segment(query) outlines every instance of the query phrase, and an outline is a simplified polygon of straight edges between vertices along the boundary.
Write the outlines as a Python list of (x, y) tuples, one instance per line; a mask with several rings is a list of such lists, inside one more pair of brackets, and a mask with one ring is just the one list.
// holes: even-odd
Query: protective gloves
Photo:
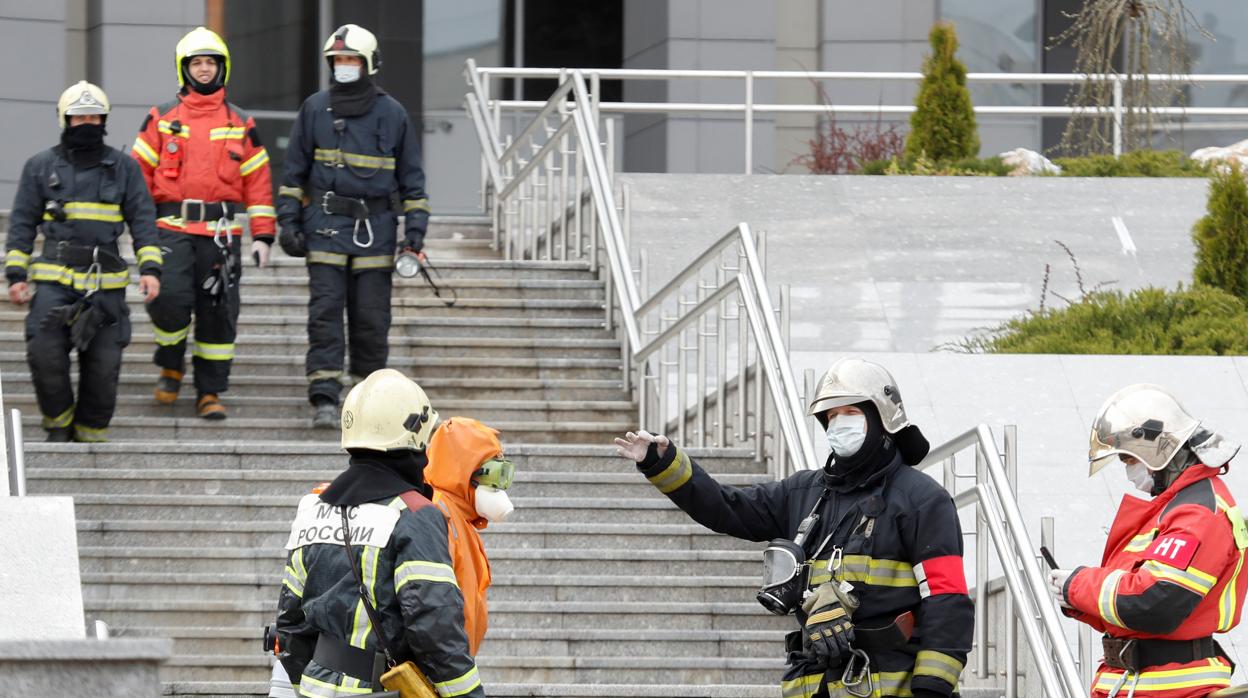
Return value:
[(278, 242), (283, 251), (289, 256), (301, 258), (306, 256), (307, 252), (305, 235), (302, 230), (296, 225), (281, 225), (278, 237)]
[(1064, 589), (1066, 582), (1072, 573), (1072, 570), (1058, 569), (1049, 570), (1048, 577), (1048, 584), (1049, 590), (1061, 608), (1071, 608), (1064, 595)]
[(835, 666), (839, 658), (850, 654), (854, 637), (852, 614), (858, 604), (847, 589), (842, 589), (839, 582), (834, 580), (820, 586), (803, 604), (803, 609), (808, 615), (803, 632), (803, 646), (807, 654), (821, 661), (827, 666)]
[(252, 258), (255, 262), (257, 267), (262, 269), (267, 267), (270, 257), (270, 244), (262, 240), (253, 241), (250, 249)]

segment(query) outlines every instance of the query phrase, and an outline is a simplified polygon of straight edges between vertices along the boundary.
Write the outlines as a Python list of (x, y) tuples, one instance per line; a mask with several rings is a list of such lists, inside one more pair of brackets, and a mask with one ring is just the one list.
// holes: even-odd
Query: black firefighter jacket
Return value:
[[(83, 293), (95, 284), (94, 274), (88, 277), (88, 264), (74, 264), (58, 257), (57, 244), (64, 243), (80, 248), (98, 247), (113, 255), (118, 255), (118, 240), (128, 224), (141, 274), (160, 276), (162, 260), (155, 224), (155, 208), (138, 166), (131, 158), (115, 149), (106, 147), (100, 164), (88, 167), (74, 166), (59, 145), (32, 156), (24, 165), (12, 209), (6, 247), (5, 276), (10, 283), (26, 281), (61, 284)], [(131, 275), (125, 267), (113, 268), (106, 265), (99, 278), (100, 290), (124, 289)], [(32, 260), (35, 241), (40, 228), (44, 234), (43, 255)]]
[[(879, 695), (909, 695), (910, 691), (929, 691), (948, 696), (954, 690), (972, 643), (974, 606), (967, 592), (962, 559), (962, 535), (955, 505), (946, 490), (929, 476), (902, 463), (898, 454), (890, 462), (852, 489), (830, 489), (803, 547), (809, 556), (829, 534), (833, 534), (820, 560), (812, 560), (811, 589), (829, 581), (828, 553), (834, 545), (843, 549), (843, 563), (837, 578), (851, 582), (861, 604), (852, 619), (857, 627), (882, 627), (907, 610), (915, 612), (916, 628), (909, 644), (897, 651), (871, 652), (871, 669)], [(811, 512), (825, 487), (824, 470), (802, 471), (783, 480), (740, 487), (720, 485), (673, 443), (661, 459), (654, 452), (637, 467), (656, 487), (697, 522), (718, 533), (757, 542), (794, 538), (800, 523)], [(783, 687), (785, 696), (813, 695), (826, 682), (831, 696), (845, 693), (839, 682), (842, 667), (831, 667), (827, 675), (800, 651), (790, 651)], [(805, 615), (799, 607), (796, 620), (804, 625)]]
[[(419, 508), (411, 511), (400, 497), (388, 497), (356, 507), (349, 507), (353, 548), (364, 583), (375, 602), (386, 644), (400, 662), (413, 659), (443, 698), (483, 698), (484, 693), (464, 629), (463, 600), (452, 566), (444, 514), (421, 496)], [(371, 677), (353, 677), (322, 666), (311, 658), (317, 634), (325, 633), (370, 652), (382, 651), (362, 603), (358, 586), (341, 541), (341, 513), (314, 494), (303, 497), (287, 548), (289, 552), (279, 602), (276, 630), (291, 658), (282, 662), (304, 695), (333, 697), (364, 693)], [(302, 679), (296, 677), (301, 665)]]

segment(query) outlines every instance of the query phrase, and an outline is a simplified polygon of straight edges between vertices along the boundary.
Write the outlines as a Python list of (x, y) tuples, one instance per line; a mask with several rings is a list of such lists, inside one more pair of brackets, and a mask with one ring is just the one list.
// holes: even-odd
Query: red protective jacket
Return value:
[[(132, 148), (132, 155), (139, 163), (156, 205), (192, 200), (241, 203), (249, 218), (253, 238), (271, 243), (275, 234), (275, 214), (268, 154), (257, 135), (254, 118), (226, 101), (223, 88), (210, 95), (203, 95), (192, 91), (180, 94), (176, 99), (151, 109)], [(199, 235), (214, 235), (215, 224), (196, 221), (185, 224), (180, 214), (158, 216), (158, 228)], [(234, 234), (242, 231), (237, 221), (233, 226)]]
[[(1124, 496), (1108, 537), (1101, 567), (1078, 567), (1067, 580), (1063, 593), (1070, 607), (1066, 614), (1116, 638), (1191, 640), (1226, 631), (1238, 625), (1248, 584), (1248, 570), (1243, 570), (1248, 533), (1243, 517), (1216, 469), (1197, 464), (1188, 468), (1165, 492), (1150, 501)], [(1202, 696), (1230, 684), (1232, 667), (1225, 657), (1143, 667), (1134, 693), (1152, 698), (1180, 698)], [(1092, 696), (1106, 696), (1121, 684), (1119, 694), (1125, 697), (1135, 677), (1123, 678), (1124, 671), (1100, 664), (1092, 689)]]

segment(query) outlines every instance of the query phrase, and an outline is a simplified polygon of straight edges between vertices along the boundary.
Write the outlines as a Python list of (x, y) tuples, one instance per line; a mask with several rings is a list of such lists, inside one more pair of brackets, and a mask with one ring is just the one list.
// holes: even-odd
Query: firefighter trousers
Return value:
[(131, 329), (124, 289), (100, 291), (90, 301), (115, 320), (99, 327), (87, 348), (78, 354), (79, 366), (78, 398), (76, 403), (70, 374), (72, 345), (69, 327), (62, 322), (45, 322), (45, 318), (56, 308), (73, 304), (82, 298), (83, 294), (59, 283), (36, 283), (36, 290), (26, 322), (27, 358), (44, 429), (73, 428), (76, 441), (104, 441), (115, 409), (123, 350), (130, 343)]
[[(388, 355), (388, 337), (391, 321), (392, 265), (379, 265), (380, 257), (352, 257), (345, 255), (316, 255), (329, 261), (308, 263), (310, 296), (308, 312), (309, 347), (306, 362), (310, 401), (314, 404), (323, 400), (338, 404), (344, 377), (344, 359), (349, 346), (351, 375), (361, 378), (386, 366)], [(343, 311), (347, 314), (347, 329), (344, 337)]]
[(158, 367), (183, 372), (185, 368), (185, 353), (194, 314), (194, 347), (192, 354), (195, 387), (199, 393), (221, 393), (227, 391), (234, 352), (240, 304), (239, 283), (241, 276), (241, 241), (237, 235), (232, 240), (228, 269), (231, 284), (220, 283), (221, 290), (212, 294), (214, 280), (219, 279), (225, 259), (212, 237), (159, 229), (164, 256), (161, 293), (147, 308), (154, 327), (156, 348), (153, 361)]

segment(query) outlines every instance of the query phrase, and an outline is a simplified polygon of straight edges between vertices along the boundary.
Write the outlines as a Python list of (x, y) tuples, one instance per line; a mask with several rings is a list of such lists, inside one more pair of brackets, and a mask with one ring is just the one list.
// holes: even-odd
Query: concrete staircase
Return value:
[[(406, 371), (425, 387), (443, 417), (471, 414), (500, 429), (517, 470), (514, 517), (485, 533), (495, 579), (491, 594), (491, 627), (478, 662), (490, 696), (776, 696), (787, 620), (770, 617), (752, 600), (758, 573), (759, 547), (707, 532), (674, 508), (608, 446), (611, 437), (635, 425), (635, 411), (622, 387), (619, 344), (603, 326), (603, 283), (583, 265), (572, 263), (510, 263), (496, 259), (488, 247), (488, 228), (472, 220), (434, 223), (427, 250), (461, 300), (446, 310), (421, 283), (397, 279), (391, 365)], [(168, 696), (265, 695), (270, 661), (260, 650), (260, 628), (273, 620), (286, 534), (296, 501), (315, 482), (331, 479), (345, 464), (334, 433), (310, 430), (304, 375), (306, 274), (298, 261), (279, 257), (269, 271), (245, 270), (243, 307), (227, 422), (211, 423), (194, 418), (191, 394), (170, 408), (152, 404), (151, 327), (137, 301), (133, 306), (134, 341), (126, 353), (118, 414), (107, 445), (43, 444), (24, 354), (21, 310), (0, 304), (0, 358), (6, 406), (19, 406), (25, 414), (29, 492), (75, 496), (87, 620), (104, 619), (117, 635), (172, 637), (176, 657), (162, 669)], [(767, 477), (746, 451), (722, 449), (697, 454), (703, 465), (729, 483), (743, 484)]]

